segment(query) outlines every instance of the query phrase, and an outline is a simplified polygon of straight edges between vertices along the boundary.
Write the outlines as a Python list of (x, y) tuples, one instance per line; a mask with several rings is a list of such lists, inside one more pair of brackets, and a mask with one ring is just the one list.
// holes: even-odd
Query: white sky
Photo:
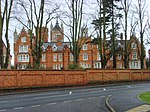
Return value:
[[(9, 35), (10, 39), (11, 50), (12, 60), (12, 66), (14, 63), (14, 56), (13, 41), (13, 33), (16, 27), (18, 33), (21, 31), (22, 25), (18, 22), (15, 20), (11, 20), (10, 25), (9, 33), (10, 31)], [(90, 10), (90, 13), (93, 12), (91, 13), (95, 12), (94, 9), (95, 8), (94, 3), (95, 2), (97, 1), (95, 0), (87, 0), (90, 2), (94, 4), (87, 4), (86, 3), (86, 7), (85, 5), (86, 9), (85, 12), (88, 13), (89, 13)], [(85, 20), (88, 20), (89, 29), (92, 28), (92, 25), (90, 25), (92, 19), (91, 14), (89, 17), (89, 14), (86, 18), (85, 16)], [(150, 49), (150, 45), (144, 46), (146, 47), (146, 51), (147, 53), (148, 49)], [(64, 0), (58, 0), (58, 2), (62, 4), (62, 2)], [(60, 5), (64, 7), (61, 7), (62, 11), (64, 9), (66, 9), (63, 5)], [(149, 13), (150, 10), (150, 6), (149, 5), (147, 9)], [(147, 0), (147, 6), (150, 2), (150, 0)], [(53, 25), (54, 25), (56, 20), (53, 20)], [(133, 0), (133, 4), (134, 3), (138, 0)], [(67, 28), (63, 29), (66, 31), (67, 31)], [(48, 27), (50, 28), (50, 24)], [(136, 34), (138, 35), (138, 31)], [(52, 1), (54, 0), (50, 0)], [(93, 11), (91, 11), (92, 9)], [(150, 13), (149, 14), (150, 16)]]

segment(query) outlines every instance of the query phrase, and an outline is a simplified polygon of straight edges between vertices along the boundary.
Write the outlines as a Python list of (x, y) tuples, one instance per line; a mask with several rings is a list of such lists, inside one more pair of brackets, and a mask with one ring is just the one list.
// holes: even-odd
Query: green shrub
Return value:
[(70, 64), (68, 67), (68, 69), (75, 70), (83, 70), (83, 68), (82, 68), (77, 64)]

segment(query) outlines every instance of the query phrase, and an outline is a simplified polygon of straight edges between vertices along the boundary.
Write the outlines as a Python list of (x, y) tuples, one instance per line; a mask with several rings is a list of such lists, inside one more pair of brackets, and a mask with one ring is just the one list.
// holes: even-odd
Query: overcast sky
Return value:
[[(15, 20), (11, 20), (10, 26), (11, 26), (9, 30), (10, 34), (9, 32), (10, 42), (11, 48), (12, 62), (12, 66), (14, 63), (14, 57), (13, 42), (13, 33), (16, 27), (18, 33), (20, 32), (22, 27), (23, 27), (20, 23)], [(86, 7), (85, 11), (84, 9), (85, 13), (87, 13), (86, 15), (89, 14), (94, 14), (92, 13), (96, 14), (96, 12), (95, 7), (96, 7), (94, 3), (97, 1), (95, 0), (87, 0), (92, 4), (88, 5), (90, 4), (86, 4), (85, 9)], [(90, 15), (86, 16), (84, 18), (84, 20), (85, 20), (87, 21), (88, 19), (88, 25), (89, 29), (92, 29), (91, 20), (92, 22), (93, 17)], [(59, 4), (62, 4), (60, 5), (64, 7), (62, 7), (61, 6), (61, 10), (65, 10), (63, 9), (67, 10), (67, 8), (65, 8), (66, 6), (61, 5), (64, 3), (63, 0), (57, 0)], [(147, 5), (150, 3), (150, 0), (147, 0), (147, 4), (145, 4), (149, 7), (147, 9), (149, 13), (150, 10), (150, 6)], [(146, 48), (146, 53), (149, 48), (150, 50), (150, 45), (145, 46)], [(133, 0), (132, 4), (136, 3), (137, 1), (138, 0)], [(53, 22), (53, 26), (54, 25), (56, 20), (51, 21)], [(67, 31), (68, 31), (66, 27), (64, 30)], [(138, 32), (136, 33), (137, 35), (138, 37)], [(50, 28), (50, 24), (48, 27)], [(149, 14), (150, 16), (150, 13)], [(146, 39), (146, 36), (145, 37)]]

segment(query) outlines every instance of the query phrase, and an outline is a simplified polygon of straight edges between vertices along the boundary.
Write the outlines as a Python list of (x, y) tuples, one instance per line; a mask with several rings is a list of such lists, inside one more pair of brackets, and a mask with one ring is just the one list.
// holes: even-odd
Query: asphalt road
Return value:
[(0, 96), (0, 112), (109, 112), (105, 106), (105, 97), (106, 97), (111, 94), (110, 103), (114, 109), (118, 112), (123, 112), (140, 105), (144, 103), (137, 99), (138, 94), (145, 91), (150, 91), (150, 83), (146, 83), (144, 84), (140, 84), (111, 86), (101, 87), (101, 86), (77, 88), (69, 89), (53, 90), (49, 90), (41, 92), (29, 93), (18, 94), (8, 95), (4, 95)]

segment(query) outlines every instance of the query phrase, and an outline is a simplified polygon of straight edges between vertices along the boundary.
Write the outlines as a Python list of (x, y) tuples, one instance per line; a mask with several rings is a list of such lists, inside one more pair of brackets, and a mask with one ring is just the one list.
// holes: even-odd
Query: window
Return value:
[(19, 52), (28, 52), (28, 45), (20, 45), (19, 48)]
[(137, 53), (136, 52), (132, 52), (132, 59), (137, 59)]
[(29, 55), (26, 55), (26, 62), (29, 62)]
[(137, 48), (137, 44), (136, 43), (132, 43), (132, 49), (136, 49)]
[(89, 66), (92, 66), (87, 64), (88, 63), (81, 62), (80, 65), (82, 68), (89, 68)]
[(58, 68), (60, 71), (63, 67), (63, 65), (61, 64), (60, 65), (59, 63)]
[(97, 49), (98, 51), (99, 49), (99, 45), (96, 45)]
[(23, 54), (25, 55), (18, 55), (18, 62), (29, 62), (29, 55), (27, 54)]
[(58, 59), (61, 63), (62, 59), (62, 54), (58, 54)]
[(23, 52), (23, 46), (19, 46), (19, 52)]
[(58, 69), (57, 68), (57, 64), (54, 64), (53, 67), (54, 70)]
[(53, 61), (56, 62), (57, 60), (57, 54), (54, 54), (53, 57)]
[(20, 62), (24, 61), (23, 60), (23, 56), (21, 54), (20, 58)]
[(21, 42), (26, 42), (26, 37), (22, 37)]
[(75, 60), (73, 59), (73, 55), (74, 54), (70, 53), (70, 61), (71, 61)]
[(94, 68), (101, 68), (101, 62), (98, 62), (94, 64)]
[(56, 51), (57, 49), (56, 45), (53, 46), (53, 51)]
[(88, 60), (88, 55), (89, 54), (85, 53), (83, 55), (83, 60)]
[(122, 55), (120, 54), (118, 54), (118, 60), (121, 60), (122, 59)]
[(99, 53), (97, 53), (97, 60), (101, 60), (101, 57)]
[(21, 68), (22, 69), (24, 69), (28, 66), (25, 64), (23, 64)]
[(85, 44), (81, 47), (83, 47), (83, 50), (87, 50), (88, 48), (88, 44)]
[(46, 65), (42, 64), (44, 65), (41, 65), (42, 68), (46, 69)]
[(132, 68), (134, 69), (138, 69), (139, 67), (138, 62), (132, 62)]
[(42, 62), (45, 62), (46, 60), (46, 54), (42, 54)]
[(61, 36), (61, 35), (62, 34), (59, 33), (55, 34), (56, 37)]

